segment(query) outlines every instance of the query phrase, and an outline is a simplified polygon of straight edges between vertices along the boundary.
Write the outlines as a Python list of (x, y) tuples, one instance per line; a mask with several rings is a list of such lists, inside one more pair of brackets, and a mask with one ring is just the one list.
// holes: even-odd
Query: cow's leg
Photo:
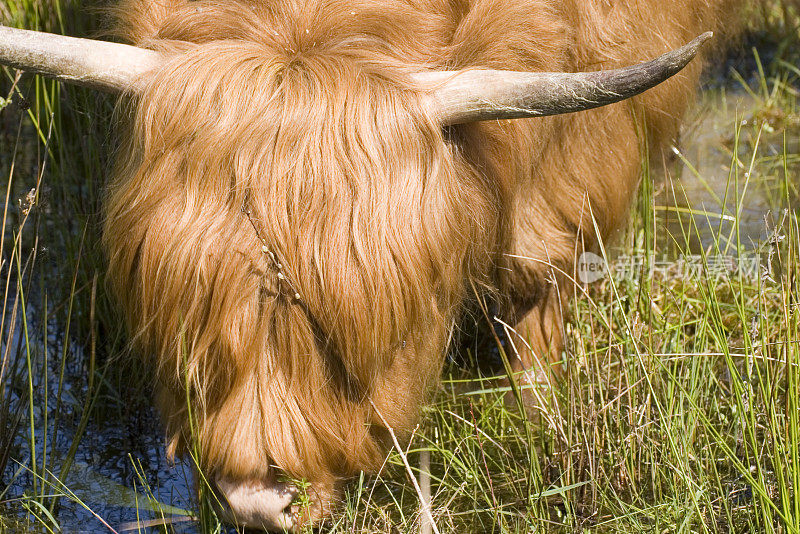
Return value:
[(506, 328), (506, 333), (509, 343), (507, 354), (512, 370), (516, 373), (522, 373), (522, 378), (545, 385), (562, 373), (562, 354), (564, 339), (564, 312), (557, 288), (553, 288), (524, 314), (517, 321), (513, 328)]
[[(512, 311), (501, 317), (499, 323), (495, 323), (504, 333), (503, 347), (513, 376), (501, 380), (500, 385), (509, 386), (512, 378), (520, 393), (523, 405), (528, 415), (537, 418), (551, 406), (552, 388), (554, 384), (563, 375), (563, 354), (565, 335), (565, 310), (562, 303), (566, 302), (566, 296), (554, 285), (548, 283), (548, 287), (535, 292), (537, 298), (520, 300), (512, 303)], [(509, 404), (514, 405), (519, 400), (514, 393), (509, 393), (506, 399)]]

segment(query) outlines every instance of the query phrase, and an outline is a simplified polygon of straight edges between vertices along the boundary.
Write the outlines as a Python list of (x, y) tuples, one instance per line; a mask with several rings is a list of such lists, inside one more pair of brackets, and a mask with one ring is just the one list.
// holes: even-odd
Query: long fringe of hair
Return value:
[[(104, 241), (110, 257), (109, 280), (122, 303), (134, 339), (145, 353), (153, 354), (172, 451), (180, 451), (188, 438), (188, 408), (195, 412), (205, 467), (232, 476), (259, 476), (273, 464), (293, 475), (310, 479), (348, 474), (382, 460), (380, 423), (373, 406), (397, 429), (409, 428), (427, 387), (437, 378), (450, 328), (469, 279), (487, 280), (486, 265), (498, 227), (492, 222), (502, 203), (481, 174), (452, 155), (439, 126), (409, 84), (409, 66), (386, 53), (375, 39), (326, 24), (278, 25), (291, 18), (237, 4), (201, 2), (180, 3), (160, 14), (126, 7), (122, 13), (145, 20), (130, 27), (145, 34), (159, 28), (151, 43), (177, 54), (151, 79), (135, 103), (129, 132), (108, 195)], [(340, 19), (358, 7), (350, 2)]]

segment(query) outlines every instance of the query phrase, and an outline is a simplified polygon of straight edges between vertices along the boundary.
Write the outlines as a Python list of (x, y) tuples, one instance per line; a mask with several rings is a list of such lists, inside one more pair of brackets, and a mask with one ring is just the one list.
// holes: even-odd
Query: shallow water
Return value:
[(697, 254), (703, 251), (714, 252), (718, 243), (721, 252), (734, 255), (738, 252), (759, 251), (779, 232), (785, 208), (795, 209), (798, 205), (797, 177), (800, 170), (800, 123), (794, 118), (763, 110), (763, 103), (743, 89), (711, 90), (703, 94), (701, 104), (687, 123), (677, 146), (673, 147), (674, 162), (665, 164), (666, 169), (655, 169), (655, 208), (663, 222), (657, 226), (659, 247), (674, 257), (677, 253)]
[[(160, 517), (160, 513), (173, 514), (179, 522), (194, 509), (192, 465), (185, 461), (172, 465), (166, 460), (158, 416), (151, 406), (142, 407), (142, 399), (131, 399), (128, 406), (125, 394), (112, 391), (101, 393), (92, 414), (105, 414), (101, 421), (93, 417), (83, 433), (68, 474), (62, 476), (61, 471), (79, 424), (87, 392), (86, 371), (77, 362), (84, 363), (88, 360), (78, 347), (69, 346), (60, 408), (59, 427), (54, 444), (53, 423), (56, 419), (58, 378), (61, 349), (56, 339), (48, 339), (48, 372), (42, 370), (43, 358), (35, 356), (33, 374), (36, 400), (34, 416), (37, 423), (35, 429), (37, 465), (41, 466), (42, 458), (47, 454), (47, 465), (61, 482), (48, 484), (43, 492), (48, 495), (63, 495), (56, 510), (57, 519), (64, 532), (93, 532), (110, 531), (104, 522), (119, 532), (135, 527), (135, 521)], [(19, 464), (29, 465), (30, 423), (26, 413), (19, 428), (9, 472), (15, 473), (15, 480), (0, 501), (9, 501), (9, 510), (21, 510), (14, 502), (31, 491), (35, 477)], [(46, 450), (44, 444), (44, 405), (49, 421)], [(23, 403), (27, 402), (27, 393), (21, 389), (11, 394)], [(41, 350), (44, 344), (33, 341), (37, 350)], [(36, 310), (29, 310), (29, 316), (36, 316)], [(178, 522), (178, 531), (187, 526)], [(43, 484), (37, 483), (41, 494)], [(46, 390), (47, 404), (43, 399)]]

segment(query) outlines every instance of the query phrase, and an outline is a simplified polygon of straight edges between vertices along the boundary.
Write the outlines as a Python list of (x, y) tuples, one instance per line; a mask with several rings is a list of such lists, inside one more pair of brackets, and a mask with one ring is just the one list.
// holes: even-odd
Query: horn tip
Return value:
[(689, 53), (691, 57), (689, 59), (694, 56), (705, 43), (715, 36), (713, 31), (707, 31), (696, 37), (680, 49)]
[(714, 32), (712, 31), (707, 31), (696, 38), (695, 40), (700, 46), (709, 40), (714, 37)]

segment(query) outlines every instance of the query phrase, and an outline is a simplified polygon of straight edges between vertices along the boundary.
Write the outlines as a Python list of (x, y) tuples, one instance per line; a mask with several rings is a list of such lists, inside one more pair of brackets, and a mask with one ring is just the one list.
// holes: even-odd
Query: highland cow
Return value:
[[(411, 429), (428, 389), (438, 379), (448, 344), (465, 309), (478, 295), (491, 296), (499, 314), (532, 348), (512, 364), (529, 380), (544, 380), (562, 357), (561, 305), (572, 290), (568, 277), (580, 252), (594, 249), (622, 225), (638, 183), (642, 154), (656, 154), (675, 134), (702, 67), (695, 61), (672, 79), (629, 100), (619, 101), (660, 83), (688, 63), (700, 42), (665, 60), (607, 76), (605, 72), (659, 56), (708, 30), (720, 30), (738, 6), (737, 0), (632, 1), (473, 0), (125, 0), (115, 8), (117, 37), (146, 51), (110, 43), (80, 64), (15, 57), (0, 43), (0, 59), (9, 64), (95, 87), (124, 90), (123, 139), (105, 205), (104, 242), (109, 261), (108, 279), (127, 320), (132, 341), (152, 364), (171, 454), (179, 454), (196, 438), (202, 467), (223, 502), (223, 512), (240, 524), (268, 529), (296, 529), (329, 513), (341, 481), (360, 470), (375, 470), (386, 455), (388, 432)], [(285, 476), (310, 480), (314, 506), (303, 514), (291, 505), (296, 492)], [(519, 94), (520, 72), (592, 73), (551, 76), (550, 85)], [(484, 68), (518, 72), (518, 82), (496, 87)], [(59, 41), (58, 54), (73, 45)]]

